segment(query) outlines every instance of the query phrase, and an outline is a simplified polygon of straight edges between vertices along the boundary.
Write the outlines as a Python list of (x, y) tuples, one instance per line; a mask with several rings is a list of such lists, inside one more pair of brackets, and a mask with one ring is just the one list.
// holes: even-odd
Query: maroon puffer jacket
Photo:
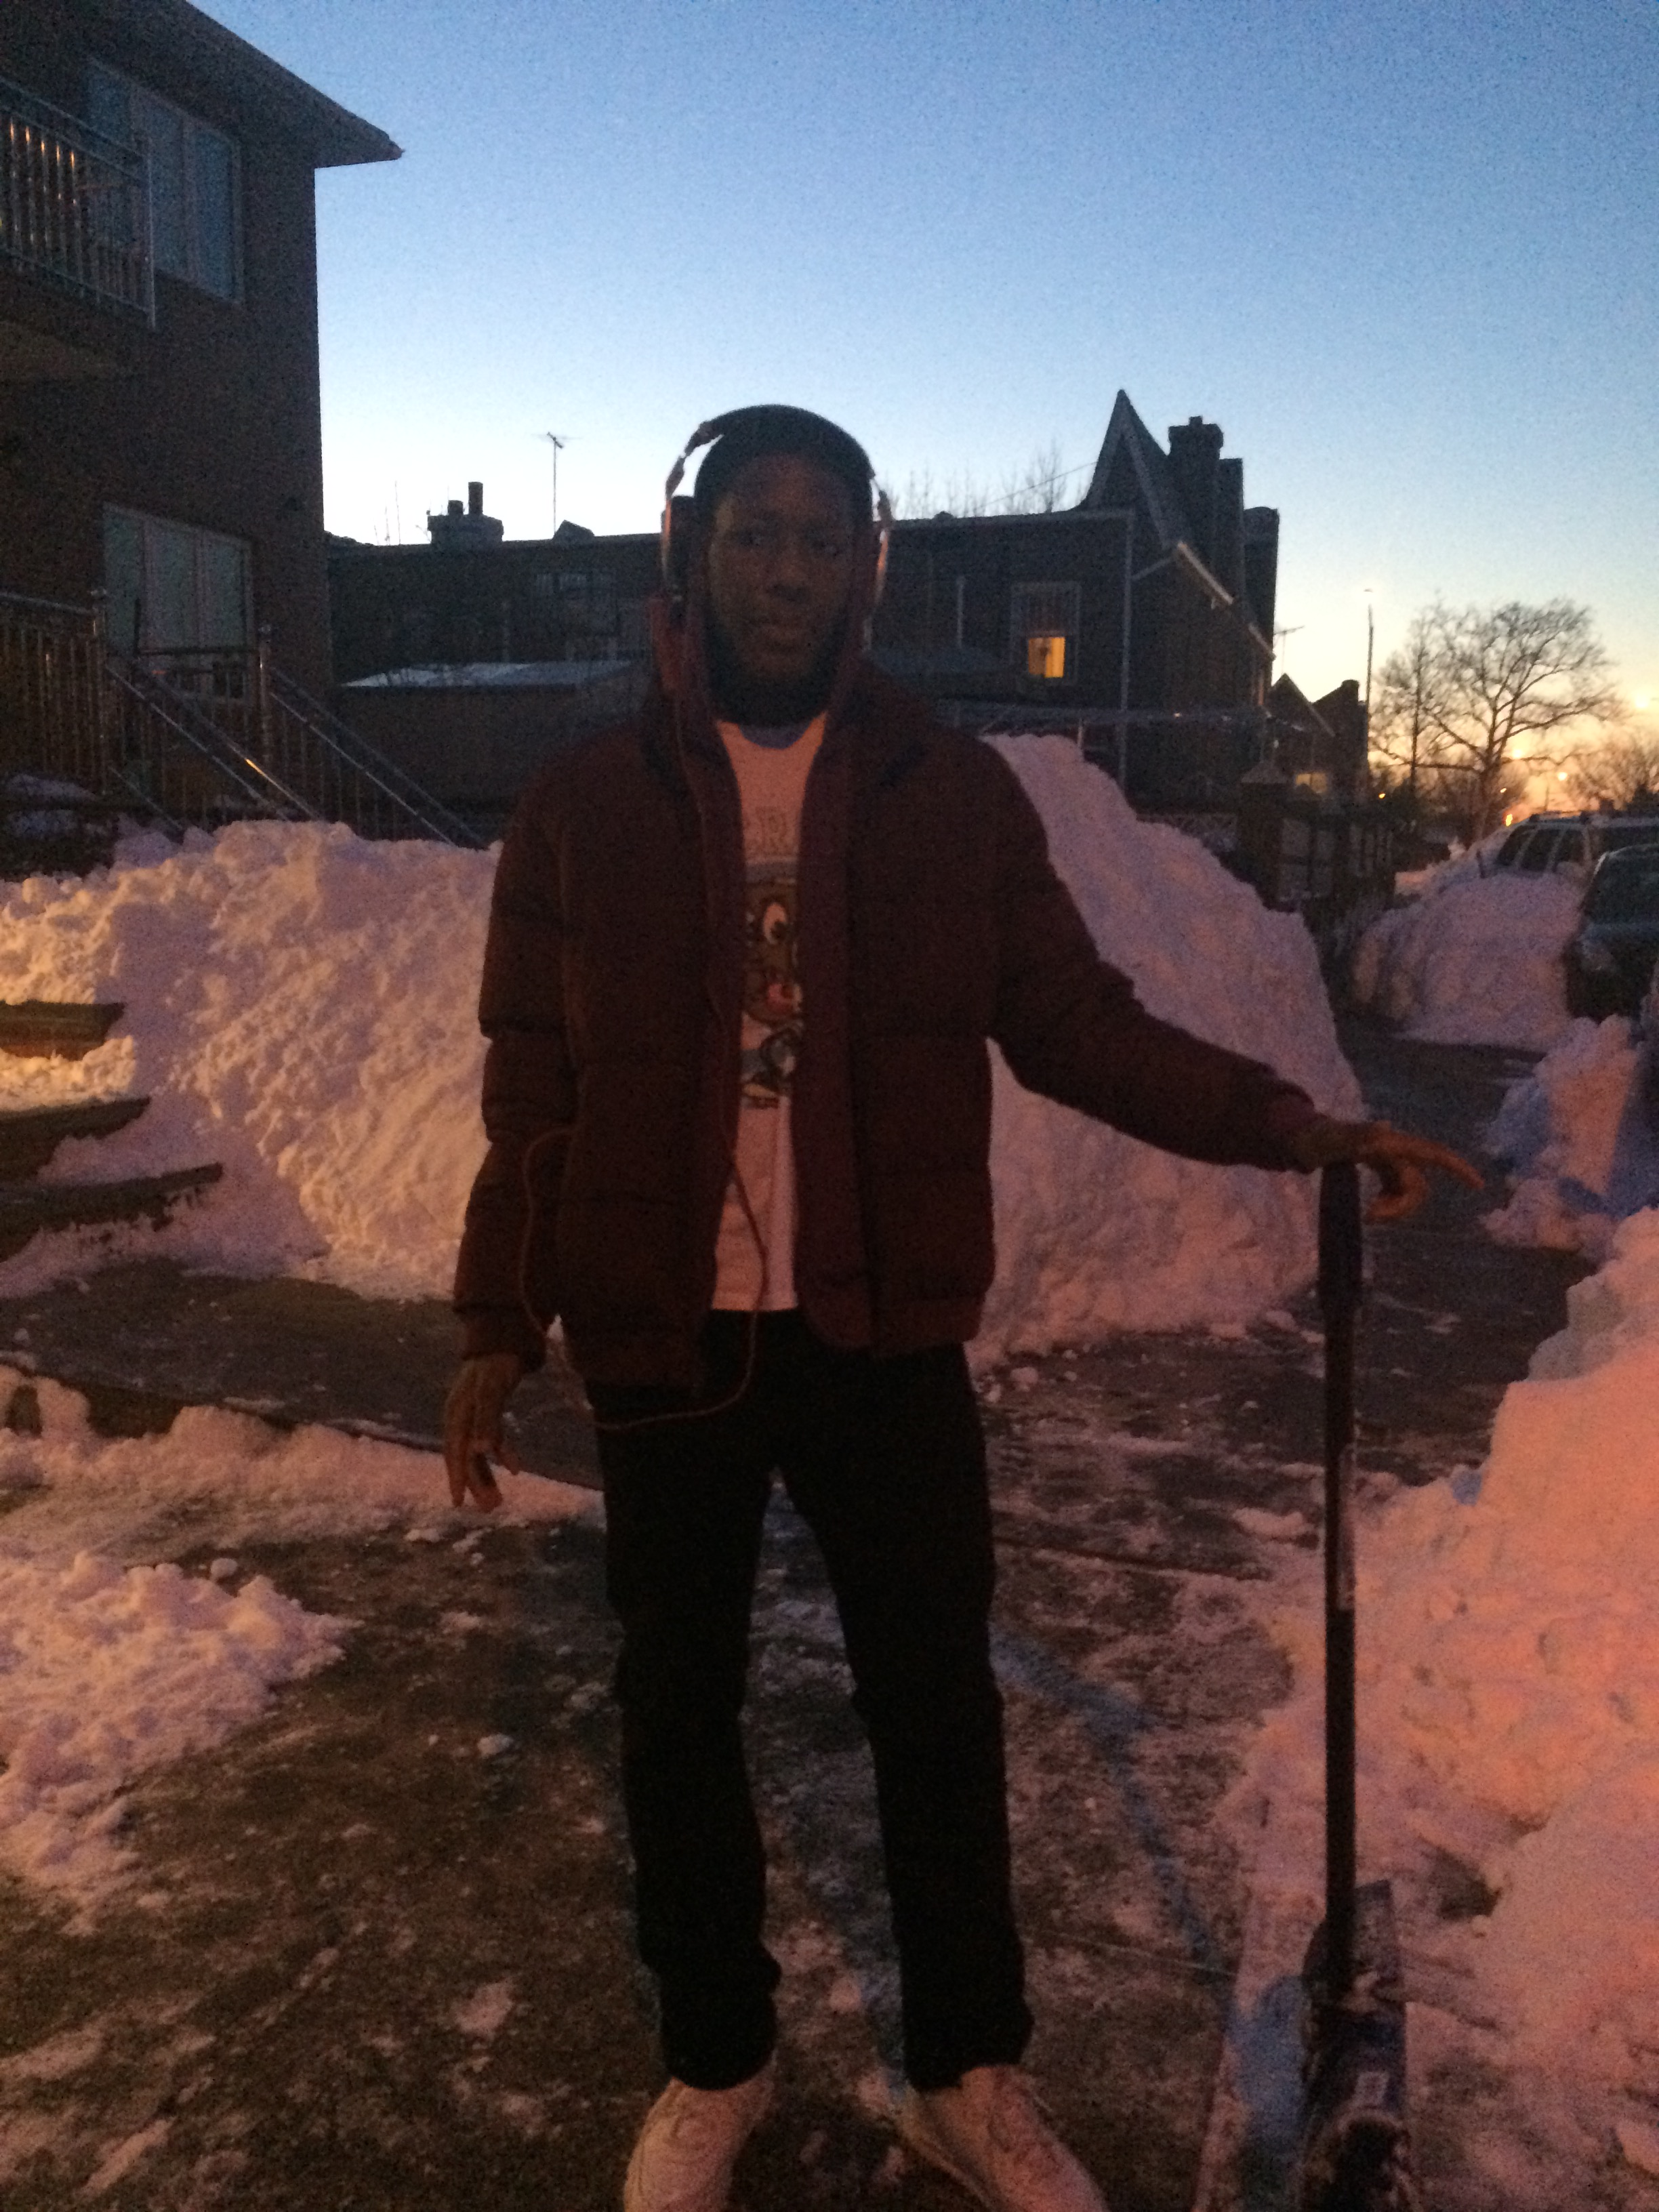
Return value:
[[(992, 1037), (1022, 1084), (1163, 1147), (1201, 1160), (1288, 1168), (1287, 1136), (1314, 1113), (1304, 1094), (1266, 1068), (1151, 1018), (1122, 975), (1102, 960), (1049, 860), (1038, 816), (994, 750), (935, 724), (923, 702), (865, 667), (836, 717), (809, 781), (800, 852), (801, 977), (806, 1024), (792, 1110), (800, 1201), (795, 1273), (802, 1309), (828, 1340), (897, 1353), (971, 1337), (994, 1268), (989, 1152)], [(654, 693), (638, 720), (557, 756), (526, 792), (507, 833), (496, 878), (480, 1002), (488, 1051), (483, 1104), (489, 1148), (470, 1200), (455, 1289), (469, 1353), (507, 1349), (539, 1365), (546, 1324), (557, 1315), (576, 1368), (592, 1382), (689, 1383), (696, 1373), (696, 1338), (714, 1297), (716, 1237), (738, 1113), (743, 942), (741, 827), (735, 779), (713, 727), (676, 732), (674, 702)]]

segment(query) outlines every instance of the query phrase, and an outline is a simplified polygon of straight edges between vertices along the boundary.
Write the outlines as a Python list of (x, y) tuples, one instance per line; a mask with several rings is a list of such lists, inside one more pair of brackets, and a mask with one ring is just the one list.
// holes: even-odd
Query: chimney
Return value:
[(1244, 593), (1253, 620), (1270, 646), (1273, 645), (1279, 512), (1268, 507), (1245, 508), (1243, 518)]
[(1244, 595), (1243, 546), (1243, 461), (1237, 457), (1220, 459), (1217, 465), (1214, 527), (1209, 564), (1236, 601)]
[(476, 550), (501, 544), (504, 533), (501, 520), (484, 514), (483, 501), (483, 489), (482, 481), (470, 480), (467, 486), (467, 500), (465, 510), (461, 500), (449, 499), (445, 514), (428, 514), (427, 523), (433, 547), (453, 551)]
[(1185, 425), (1170, 425), (1168, 434), (1170, 466), (1180, 502), (1190, 528), (1194, 547), (1206, 563), (1214, 568), (1217, 562), (1218, 481), (1224, 434), (1221, 427), (1194, 415)]

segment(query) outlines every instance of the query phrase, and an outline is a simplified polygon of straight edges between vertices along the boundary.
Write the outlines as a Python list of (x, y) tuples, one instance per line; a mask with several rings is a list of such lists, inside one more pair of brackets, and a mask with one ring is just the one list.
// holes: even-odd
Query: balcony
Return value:
[(0, 79), (0, 266), (43, 280), (52, 287), (121, 315), (155, 325), (155, 292), (149, 198), (144, 156), (21, 89)]

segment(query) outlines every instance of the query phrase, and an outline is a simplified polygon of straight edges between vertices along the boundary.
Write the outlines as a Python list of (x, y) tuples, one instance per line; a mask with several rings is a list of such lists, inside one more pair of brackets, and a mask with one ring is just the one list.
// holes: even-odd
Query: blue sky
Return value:
[(1120, 385), (1157, 435), (1194, 412), (1222, 422), (1252, 502), (1280, 508), (1282, 664), (1312, 693), (1364, 670), (1366, 586), (1374, 588), (1380, 656), (1423, 601), (1569, 596), (1589, 603), (1631, 692), (1659, 698), (1659, 0), (208, 0), (221, 21), (387, 131), (405, 150), (398, 164), (324, 173), (319, 188), (325, 475), (330, 526), (362, 538), (424, 539), (423, 515), (478, 477), (510, 537), (544, 534), (551, 519), (550, 429), (569, 440), (560, 459), (559, 513), (601, 530), (654, 527), (667, 464), (702, 416), (756, 399), (787, 399), (828, 412), (863, 439), (885, 481), (973, 477), (994, 489), (1051, 444), (1085, 477)]

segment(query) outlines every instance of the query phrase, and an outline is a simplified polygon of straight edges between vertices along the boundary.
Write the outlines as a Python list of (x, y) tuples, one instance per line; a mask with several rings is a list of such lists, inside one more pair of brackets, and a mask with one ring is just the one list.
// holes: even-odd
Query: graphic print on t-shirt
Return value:
[(794, 1304), (795, 1182), (791, 1097), (803, 1036), (803, 1001), (799, 961), (799, 854), (800, 823), (809, 774), (824, 730), (821, 716), (784, 744), (750, 738), (735, 725), (719, 726), (737, 781), (744, 845), (744, 933), (739, 1103), (732, 1168), (717, 1239), (714, 1306), (721, 1310), (783, 1310)]
[(793, 868), (785, 874), (772, 860), (750, 866), (746, 887), (746, 938), (742, 1057), (742, 1092), (745, 1105), (773, 1109), (789, 1091), (801, 1043), (801, 997), (797, 965), (797, 885)]

